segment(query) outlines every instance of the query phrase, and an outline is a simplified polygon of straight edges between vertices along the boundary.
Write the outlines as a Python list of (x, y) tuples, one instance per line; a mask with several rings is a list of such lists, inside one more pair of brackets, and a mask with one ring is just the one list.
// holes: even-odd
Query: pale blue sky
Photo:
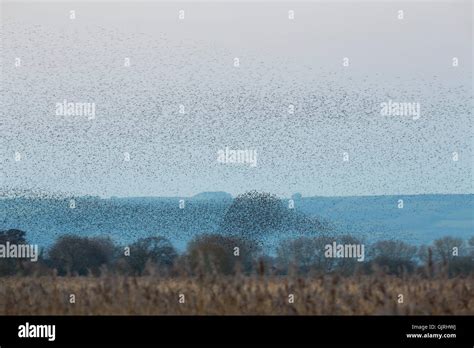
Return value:
[[(3, 3), (2, 98), (0, 136), (1, 187), (110, 196), (188, 196), (204, 191), (226, 191), (234, 195), (253, 189), (272, 192), (285, 197), (299, 191), (304, 195), (353, 195), (443, 193), (472, 193), (472, 4), (468, 1), (451, 2), (365, 3), (204, 3), (14, 3)], [(226, 147), (257, 150), (258, 167), (220, 164), (217, 160), (217, 151)], [(73, 102), (96, 102), (96, 118), (55, 116), (55, 103), (65, 100)], [(389, 100), (420, 103), (421, 117), (416, 121), (408, 116), (381, 116), (379, 104)], [(178, 21), (178, 9), (185, 9), (185, 20)], [(288, 9), (295, 10), (295, 21), (288, 20)], [(405, 20), (397, 20), (397, 11), (403, 8)], [(21, 57), (22, 67), (14, 67), (15, 57)], [(131, 67), (122, 67), (125, 57), (130, 57)], [(350, 67), (342, 67), (343, 57), (349, 57)], [(452, 57), (459, 58), (459, 67), (452, 68)], [(295, 114), (288, 114), (288, 104), (295, 104)], [(68, 18), (71, 8), (77, 12), (73, 22)], [(22, 161), (14, 162), (15, 151), (22, 154)], [(124, 152), (130, 153), (131, 162), (123, 162)], [(185, 115), (179, 114), (179, 104), (185, 105)], [(459, 152), (459, 161), (452, 161), (453, 152)], [(343, 152), (349, 153), (349, 162), (343, 162)], [(232, 66), (237, 56), (241, 66)]]

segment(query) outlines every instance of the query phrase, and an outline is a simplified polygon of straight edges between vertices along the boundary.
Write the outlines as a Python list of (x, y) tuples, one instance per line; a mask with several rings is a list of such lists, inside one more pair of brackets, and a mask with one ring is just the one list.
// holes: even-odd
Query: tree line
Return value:
[[(266, 254), (263, 247), (251, 239), (220, 234), (204, 234), (196, 236), (189, 242), (185, 251), (179, 252), (167, 238), (160, 236), (153, 236), (139, 239), (127, 246), (117, 244), (110, 238), (69, 235), (60, 236), (48, 249), (42, 249), (37, 263), (28, 260), (0, 258), (0, 276), (23, 275), (46, 275), (54, 273), (60, 276), (75, 275), (82, 276), (91, 275), (96, 276), (108, 272), (125, 275), (200, 276), (212, 273), (226, 275), (240, 274), (275, 275), (299, 274), (308, 276), (331, 273), (346, 276), (382, 272), (398, 276), (415, 273), (430, 276), (443, 273), (452, 276), (466, 276), (474, 273), (474, 236), (467, 240), (447, 236), (436, 240), (430, 245), (415, 246), (400, 240), (383, 240), (368, 244), (350, 235), (331, 236), (326, 234), (313, 237), (302, 237), (280, 241), (273, 256)], [(366, 244), (366, 253), (364, 262), (359, 262), (353, 258), (329, 258), (325, 256), (325, 246), (334, 242), (345, 244)], [(12, 229), (0, 232), (0, 244), (28, 244), (25, 231)]]

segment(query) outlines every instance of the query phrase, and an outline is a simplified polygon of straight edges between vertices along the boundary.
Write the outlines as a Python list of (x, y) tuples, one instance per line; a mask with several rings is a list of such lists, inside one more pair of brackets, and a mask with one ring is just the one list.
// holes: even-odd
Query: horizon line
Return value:
[[(172, 199), (185, 198), (189, 199), (196, 198), (202, 194), (222, 194), (230, 196), (229, 198), (234, 199), (242, 194), (232, 195), (231, 193), (224, 191), (203, 191), (193, 195), (152, 195), (146, 196), (142, 195), (132, 196), (108, 195), (80, 194), (51, 193), (50, 195), (43, 192), (29, 195), (28, 194), (15, 196), (13, 195), (2, 195), (0, 192), (0, 199), (30, 198), (33, 199), (37, 198), (42, 199), (55, 199), (78, 198), (85, 198), (112, 199)], [(411, 193), (389, 194), (371, 194), (349, 195), (304, 195), (299, 192), (295, 192), (288, 196), (282, 196), (266, 191), (256, 191), (258, 192), (271, 194), (281, 199), (292, 199), (292, 195), (301, 194), (301, 199), (310, 198), (353, 198), (376, 197), (387, 197), (392, 196), (396, 197), (407, 196), (459, 196), (474, 195), (474, 192), (460, 193)], [(255, 190), (250, 190), (242, 193), (250, 192)], [(206, 198), (202, 198), (202, 200), (206, 200)], [(210, 196), (209, 200), (213, 198)]]

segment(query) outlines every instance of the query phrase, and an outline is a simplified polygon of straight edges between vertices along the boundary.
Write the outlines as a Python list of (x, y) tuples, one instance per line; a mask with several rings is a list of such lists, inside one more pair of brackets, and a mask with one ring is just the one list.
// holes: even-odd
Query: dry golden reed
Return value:
[[(411, 315), (474, 315), (474, 278), (427, 278), (412, 276), (402, 278), (379, 274), (342, 277), (327, 275), (312, 278), (265, 276), (218, 276), (171, 278), (162, 278), (154, 276), (131, 277), (114, 275), (104, 275), (100, 277), (10, 277), (0, 278), (0, 314), (5, 315), (212, 315)], [(75, 303), (70, 303), (70, 294), (75, 294)], [(289, 294), (294, 294), (294, 303), (289, 303)], [(184, 294), (184, 303), (179, 302), (180, 294)], [(399, 294), (403, 294), (403, 303), (399, 303)]]

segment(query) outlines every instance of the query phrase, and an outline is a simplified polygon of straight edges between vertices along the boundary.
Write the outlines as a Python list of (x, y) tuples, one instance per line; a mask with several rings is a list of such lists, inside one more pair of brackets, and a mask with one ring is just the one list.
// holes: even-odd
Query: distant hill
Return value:
[(215, 192), (203, 192), (196, 195), (191, 198), (194, 200), (232, 200), (232, 195), (226, 192), (221, 191), (217, 191)]
[[(180, 197), (104, 198), (82, 196), (74, 197), (76, 203), (74, 209), (69, 209), (69, 198), (55, 198), (41, 199), (26, 197), (6, 198), (0, 199), (0, 230), (19, 229), (27, 231), (27, 239), (30, 243), (48, 246), (59, 236), (68, 233), (90, 236), (108, 236), (122, 244), (131, 243), (139, 238), (160, 235), (169, 238), (180, 250), (184, 250), (187, 242), (197, 234), (208, 233), (217, 233), (225, 215), (233, 201), (231, 195), (225, 192), (204, 192), (190, 198), (184, 197), (186, 204), (184, 209), (180, 209), (179, 202)], [(303, 197), (294, 200), (293, 219), (287, 220), (280, 230), (276, 231), (267, 240), (270, 247), (275, 247), (280, 240), (302, 236), (316, 235), (310, 220), (301, 219), (300, 216), (327, 222), (336, 233), (347, 233), (356, 236), (366, 237), (369, 242), (384, 239), (399, 239), (417, 245), (430, 242), (443, 236), (449, 236), (467, 239), (474, 236), (474, 195), (410, 195), (388, 196), (332, 197)], [(399, 208), (399, 199), (403, 199), (403, 209)], [(287, 207), (288, 199), (281, 199)]]

